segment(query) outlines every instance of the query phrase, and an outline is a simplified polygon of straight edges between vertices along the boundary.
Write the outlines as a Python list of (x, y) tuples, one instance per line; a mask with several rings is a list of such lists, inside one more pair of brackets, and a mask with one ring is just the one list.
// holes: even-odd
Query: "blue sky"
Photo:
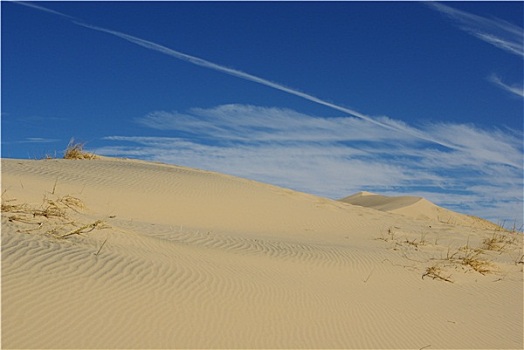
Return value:
[(86, 148), (102, 155), (137, 158), (201, 168), (240, 176), (336, 199), (363, 190), (389, 195), (419, 195), (448, 208), (502, 222), (506, 220), (522, 225), (523, 199), (523, 61), (523, 2), (389, 2), (42, 2), (16, 3), (2, 1), (2, 158), (40, 158), (47, 154), (60, 156), (71, 137), (86, 143)]

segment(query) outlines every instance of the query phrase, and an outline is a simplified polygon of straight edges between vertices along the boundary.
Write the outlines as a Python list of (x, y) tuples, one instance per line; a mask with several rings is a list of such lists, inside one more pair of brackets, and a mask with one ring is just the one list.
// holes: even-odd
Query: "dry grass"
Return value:
[(483, 240), (482, 249), (494, 251), (502, 251), (508, 245), (514, 244), (516, 241), (516, 237), (511, 237), (506, 234), (499, 232), (494, 232), (492, 236)]
[(421, 234), (421, 237), (417, 242), (417, 238), (410, 240), (406, 238), (404, 241), (400, 242), (409, 246), (414, 247), (417, 251), (419, 247), (428, 244), (428, 242), (425, 238), (426, 234), (422, 233), (424, 234)]
[(82, 201), (78, 198), (68, 195), (65, 196), (58, 199), (58, 202), (70, 209), (74, 211), (79, 212), (77, 211), (85, 208), (85, 207)]
[(445, 259), (442, 259), (449, 262), (467, 267), (483, 275), (493, 272), (494, 268), (492, 263), (480, 256), (484, 253), (484, 250), (480, 248), (472, 249), (474, 248), (469, 247), (469, 243), (458, 249), (454, 254), (450, 254), (449, 248)]
[(440, 261), (426, 268), (425, 272), (422, 276), (423, 280), (427, 276), (436, 279), (452, 283), (451, 275), (445, 276), (441, 267), (456, 268), (461, 266), (466, 268), (466, 270), (472, 270), (483, 275), (494, 272), (494, 267), (491, 262), (481, 257), (484, 252), (480, 249), (472, 249), (467, 244), (460, 248), (453, 253), (451, 253), (449, 249), (445, 257), (438, 259), (430, 259)]
[(92, 154), (93, 153), (86, 152), (83, 150), (84, 146), (84, 143), (78, 143), (73, 139), (71, 139), (64, 153), (64, 159), (97, 159), (96, 155)]
[(28, 209), (26, 208), (26, 212), (29, 210), (29, 213), (32, 213), (33, 217), (40, 216), (46, 217), (48, 219), (52, 217), (59, 218), (66, 218), (66, 213), (68, 209), (78, 212), (79, 208), (80, 209), (86, 208), (81, 200), (77, 198), (72, 196), (66, 195), (67, 196), (56, 198), (58, 199), (53, 200), (46, 197), (44, 198), (44, 202), (41, 207), (41, 209)]
[(73, 230), (67, 233), (60, 236), (60, 238), (64, 238), (73, 235), (90, 232), (96, 228), (104, 224), (101, 220), (98, 220), (90, 224), (84, 225), (81, 227)]
[(3, 212), (16, 213), (25, 213), (29, 210), (27, 204), (11, 204), (7, 202), (13, 202), (17, 200), (13, 199), (9, 199), (11, 200), (6, 200), (2, 201), (1, 206), (1, 211)]
[(81, 200), (69, 195), (51, 199), (46, 196), (39, 207), (35, 207), (25, 203), (21, 204), (16, 204), (16, 199), (2, 199), (2, 213), (10, 214), (7, 218), (9, 222), (18, 222), (22, 226), (16, 231), (22, 233), (42, 233), (50, 235), (57, 238), (65, 238), (73, 235), (77, 235), (93, 231), (95, 229), (109, 228), (100, 219), (90, 224), (83, 224), (75, 222), (70, 216), (71, 212), (79, 213), (85, 206)]
[(40, 217), (44, 217), (47, 219), (65, 219), (68, 206), (63, 203), (63, 198), (59, 198), (55, 200), (52, 200), (45, 197), (41, 206), (36, 208), (26, 203), (20, 204), (10, 204), (9, 202), (17, 201), (15, 199), (3, 200), (2, 205), (2, 213), (8, 213), (21, 214), (19, 215), (15, 215), (8, 217), (9, 221), (30, 221), (31, 218), (35, 220)]
[(471, 251), (467, 253), (457, 261), (465, 266), (472, 268), (475, 271), (484, 275), (493, 272), (493, 268), (492, 264), (488, 261), (480, 257), (483, 252), (479, 250), (477, 251)]
[[(503, 252), (505, 248), (509, 248), (508, 245), (515, 243), (517, 238), (505, 233), (499, 232), (495, 232), (490, 238), (486, 238), (482, 243), (475, 247), (471, 247), (468, 239), (464, 245), (457, 248), (453, 248), (448, 247), (447, 252), (442, 252), (440, 258), (430, 256), (432, 250), (438, 249), (438, 245), (436, 239), (434, 245), (428, 242), (426, 233), (420, 234), (420, 238), (410, 237), (399, 238), (391, 227), (377, 239), (393, 245), (392, 250), (399, 251), (404, 258), (422, 264), (424, 269), (423, 278), (428, 277), (439, 280), (449, 282), (453, 282), (450, 274), (446, 272), (452, 269), (466, 272), (471, 271), (484, 275), (497, 272), (496, 264), (489, 257), (488, 251), (498, 251)], [(515, 264), (521, 264), (520, 259), (516, 260)]]
[(33, 217), (42, 216), (48, 218), (48, 219), (53, 217), (58, 218), (66, 218), (66, 209), (59, 205), (60, 202), (47, 199), (44, 199), (44, 204), (42, 205), (42, 209), (33, 209), (32, 212)]
[(518, 233), (523, 234), (524, 232), (524, 225), (522, 225), (519, 227), (517, 226), (517, 222), (518, 221), (514, 220), (512, 226), (508, 226), (507, 228), (507, 224), (506, 220), (502, 220), (504, 221), (497, 223), (498, 228), (497, 231), (497, 232), (502, 231), (508, 232), (513, 234)]
[(433, 279), (437, 279), (448, 282), (452, 283), (454, 282), (450, 279), (451, 275), (446, 277), (442, 275), (442, 272), (439, 266), (434, 265), (427, 268), (425, 272), (422, 276), (422, 279), (427, 276), (432, 278)]

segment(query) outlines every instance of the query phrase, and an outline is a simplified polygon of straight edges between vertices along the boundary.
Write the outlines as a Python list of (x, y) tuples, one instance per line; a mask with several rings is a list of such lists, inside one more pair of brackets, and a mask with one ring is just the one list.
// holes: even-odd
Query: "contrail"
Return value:
[(37, 5), (28, 2), (10, 1), (12, 2), (21, 5), (25, 6), (42, 11), (52, 14), (60, 16), (66, 18), (70, 20), (77, 20), (73, 17), (53, 10)]
[(399, 131), (419, 139), (431, 142), (452, 149), (458, 149), (457, 145), (452, 145), (448, 143), (437, 140), (421, 132), (414, 130), (401, 127), (397, 125), (391, 125), (377, 120), (371, 117), (351, 109), (340, 106), (326, 101), (309, 94), (287, 87), (278, 83), (237, 70), (220, 65), (203, 59), (180, 52), (150, 41), (112, 30), (92, 25), (68, 15), (36, 5), (25, 2), (13, 2), (18, 4), (63, 17), (75, 24), (96, 31), (107, 33), (148, 49), (156, 51), (187, 62), (246, 80), (250, 81), (297, 96), (315, 103), (334, 109), (364, 120), (384, 128), (395, 131)]
[(155, 43), (126, 34), (77, 21), (73, 21), (75, 24), (98, 31), (108, 33), (149, 49), (160, 52), (178, 59), (200, 66), (222, 72), (227, 74), (233, 76), (260, 84), (294, 95), (301, 97), (308, 100), (343, 112), (389, 129), (395, 129), (394, 127), (380, 122), (370, 117), (353, 110), (346, 108), (327, 102), (316, 97), (265, 79), (237, 70), (220, 65), (200, 58), (183, 53)]

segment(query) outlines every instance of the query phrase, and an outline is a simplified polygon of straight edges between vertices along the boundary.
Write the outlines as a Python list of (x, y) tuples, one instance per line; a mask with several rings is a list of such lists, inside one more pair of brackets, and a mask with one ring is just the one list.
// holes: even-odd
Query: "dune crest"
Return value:
[(371, 194), (360, 194), (359, 199), (374, 201), (393, 212), (358, 206), (231, 176), (179, 166), (132, 160), (101, 158), (86, 160), (2, 160), (2, 348), (429, 348), (522, 348), (522, 236), (485, 229), (417, 219), (392, 213), (427, 204), (422, 200), (405, 199), (386, 202)]
[(387, 196), (376, 194), (369, 192), (359, 192), (355, 194), (341, 199), (340, 201), (354, 205), (402, 215), (410, 218), (470, 227), (474, 227), (486, 229), (501, 230), (500, 226), (487, 220), (481, 218), (459, 213), (453, 211), (439, 206), (422, 197), (410, 196)]

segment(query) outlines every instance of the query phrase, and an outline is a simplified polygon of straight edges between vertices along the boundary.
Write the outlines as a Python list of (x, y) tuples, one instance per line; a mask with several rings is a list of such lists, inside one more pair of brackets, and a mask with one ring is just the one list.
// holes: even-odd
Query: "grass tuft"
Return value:
[(462, 265), (468, 266), (474, 270), (474, 271), (478, 272), (483, 275), (492, 272), (492, 266), (490, 262), (486, 260), (479, 257), (482, 252), (478, 250), (476, 251), (471, 251), (465, 254), (459, 261)]
[(508, 245), (514, 244), (516, 240), (516, 237), (511, 237), (505, 234), (496, 232), (489, 238), (487, 238), (483, 240), (483, 242), (482, 249), (494, 251), (502, 251)]
[(64, 159), (97, 159), (96, 155), (93, 154), (88, 152), (83, 151), (84, 143), (79, 143), (75, 142), (74, 138), (72, 138), (69, 143), (64, 153)]
[(32, 225), (32, 227), (26, 229), (22, 227), (17, 232), (25, 233), (36, 232), (43, 232), (48, 235), (58, 238), (66, 238), (75, 235), (79, 235), (90, 232), (96, 229), (111, 228), (100, 220), (87, 224), (81, 224), (81, 226), (68, 215), (73, 211), (79, 214), (85, 207), (82, 201), (75, 197), (68, 195), (60, 197), (53, 195), (51, 200), (46, 194), (42, 203), (39, 207), (31, 206), (25, 203), (21, 204), (17, 204), (15, 199), (8, 199), (2, 198), (1, 208), (3, 213), (9, 214), (6, 219), (10, 222), (15, 222), (27, 225)]

